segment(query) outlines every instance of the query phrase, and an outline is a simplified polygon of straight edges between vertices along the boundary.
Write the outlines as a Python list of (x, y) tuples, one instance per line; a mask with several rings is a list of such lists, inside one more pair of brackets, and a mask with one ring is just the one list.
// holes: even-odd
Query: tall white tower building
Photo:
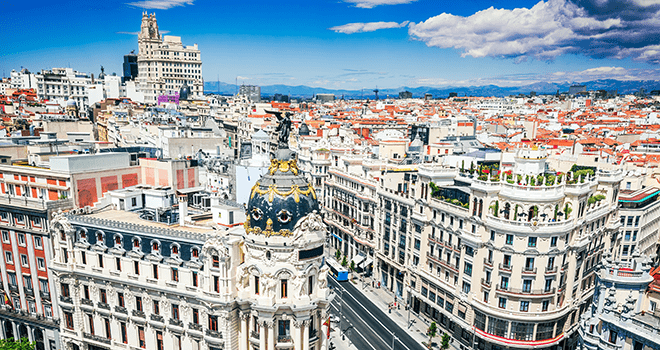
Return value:
[(142, 17), (141, 31), (138, 37), (139, 52), (138, 57), (138, 83), (145, 96), (145, 103), (157, 103), (158, 96), (179, 91), (185, 84), (189, 89), (189, 97), (202, 96), (203, 92), (202, 64), (201, 55), (197, 45), (187, 46), (182, 45), (181, 37), (175, 36), (160, 35), (155, 14), (148, 15), (145, 11)]

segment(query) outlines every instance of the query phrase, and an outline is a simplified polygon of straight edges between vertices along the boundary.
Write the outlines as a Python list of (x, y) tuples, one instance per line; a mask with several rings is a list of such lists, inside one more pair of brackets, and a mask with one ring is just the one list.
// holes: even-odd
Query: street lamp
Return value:
[(392, 345), (391, 350), (394, 350), (395, 343), (395, 339), (398, 337), (396, 337), (394, 331), (392, 334), (393, 338), (392, 339)]
[(407, 323), (407, 327), (409, 330), (411, 326), (410, 317), (410, 312), (412, 301), (411, 293), (412, 289), (412, 288), (409, 283), (408, 286), (408, 293), (407, 306), (408, 312)]

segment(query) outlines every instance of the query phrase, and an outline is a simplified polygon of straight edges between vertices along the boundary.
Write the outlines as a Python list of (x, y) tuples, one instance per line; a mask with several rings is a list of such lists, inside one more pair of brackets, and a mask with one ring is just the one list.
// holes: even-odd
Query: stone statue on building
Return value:
[(285, 111), (270, 111), (267, 113), (273, 114), (277, 117), (278, 121), (278, 125), (275, 131), (278, 132), (278, 149), (288, 149), (288, 143), (290, 134), (291, 124), (290, 113)]

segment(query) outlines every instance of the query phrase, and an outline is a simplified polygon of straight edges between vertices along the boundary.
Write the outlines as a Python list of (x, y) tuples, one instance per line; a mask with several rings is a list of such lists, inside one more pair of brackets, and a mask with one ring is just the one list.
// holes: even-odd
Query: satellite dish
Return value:
[(161, 150), (156, 150), (156, 154), (155, 152), (157, 158), (160, 158), (162, 154)]

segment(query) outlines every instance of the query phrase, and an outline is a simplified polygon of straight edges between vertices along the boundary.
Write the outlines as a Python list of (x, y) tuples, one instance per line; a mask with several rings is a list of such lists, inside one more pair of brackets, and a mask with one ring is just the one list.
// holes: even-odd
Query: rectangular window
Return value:
[(529, 301), (521, 301), (520, 304), (520, 311), (523, 312), (528, 312), (529, 310)]
[(194, 308), (192, 309), (192, 313), (193, 323), (195, 324), (199, 324), (199, 313), (198, 309)]
[(218, 323), (217, 316), (209, 315), (209, 321), (208, 328), (213, 331), (218, 331)]
[(472, 264), (465, 262), (464, 265), (464, 273), (469, 276), (472, 276)]
[(143, 311), (142, 298), (138, 296), (136, 296), (136, 309), (139, 311)]
[(116, 269), (117, 271), (121, 271), (121, 258), (117, 257), (116, 258)]
[(102, 254), (98, 254), (98, 266), (99, 268), (103, 268), (104, 266), (103, 260), (103, 256)]
[(260, 282), (259, 276), (255, 276), (254, 279), (254, 291), (255, 295), (259, 295), (260, 290), (260, 286), (259, 282)]
[(107, 304), (107, 294), (105, 289), (100, 289), (100, 301), (105, 304)]
[(522, 291), (525, 293), (530, 293), (531, 291), (532, 284), (532, 280), (528, 279), (524, 279), (526, 280), (523, 280), (523, 286)]
[(44, 258), (38, 257), (37, 258), (37, 265), (38, 269), (43, 270), (45, 270), (45, 262)]
[(134, 261), (134, 273), (135, 275), (139, 275), (140, 274), (139, 265), (140, 264), (139, 261)]
[(9, 234), (9, 232), (7, 231), (2, 231), (2, 239), (4, 243), (10, 243)]
[(158, 279), (158, 266), (157, 264), (153, 264), (152, 267), (153, 277), (154, 279)]
[(86, 265), (87, 264), (86, 257), (86, 253), (83, 251), (80, 252), (81, 256), (81, 261), (83, 265)]
[(121, 307), (125, 307), (125, 305), (124, 294), (120, 292), (117, 293), (118, 297), (118, 305)]
[(8, 264), (13, 264), (13, 259), (11, 251), (5, 251), (5, 255), (6, 261)]
[(89, 332), (92, 336), (93, 335), (95, 334), (94, 329), (94, 322), (93, 315), (89, 314), (87, 314), (88, 324), (89, 328)]
[(29, 266), (28, 262), (28, 258), (27, 255), (23, 254), (20, 255), (21, 261), (21, 263), (23, 267), (27, 267)]
[(542, 311), (548, 311), (549, 305), (549, 300), (546, 300), (542, 301)]
[(536, 247), (537, 243), (537, 237), (529, 237), (528, 240), (528, 247)]
[(309, 276), (308, 279), (308, 295), (312, 295), (313, 294), (314, 280), (314, 276)]
[(557, 245), (558, 237), (556, 236), (552, 237), (551, 238), (550, 246), (552, 247), (556, 247)]
[(468, 294), (470, 291), (471, 287), (470, 283), (463, 281), (463, 293)]
[(288, 280), (286, 279), (282, 279), (281, 282), (281, 298), (287, 298), (288, 294), (288, 290), (287, 285)]
[(72, 313), (68, 312), (64, 312), (65, 324), (67, 329), (73, 330), (74, 328), (73, 316)]
[(195, 271), (193, 271), (192, 274), (192, 286), (194, 287), (198, 287), (198, 273)]
[(173, 304), (172, 307), (172, 318), (175, 320), (179, 320), (179, 306), (175, 304)]
[(31, 290), (33, 289), (32, 280), (30, 276), (25, 275), (23, 276), (24, 282), (24, 287), (29, 290)]
[(159, 310), (160, 312), (159, 306), (159, 302), (155, 300), (153, 302), (153, 313), (157, 315), (159, 315)]
[(145, 334), (144, 329), (143, 327), (138, 326), (138, 333), (139, 347), (142, 348), (146, 348)]
[(17, 235), (18, 239), (18, 243), (20, 246), (24, 246), (26, 245), (25, 234), (23, 233), (18, 233)]
[(511, 234), (507, 234), (506, 237), (506, 242), (504, 242), (508, 245), (512, 245), (513, 243), (513, 235)]
[(109, 319), (105, 318), (104, 317), (105, 330), (107, 339), (111, 339), (111, 330), (110, 323)]
[(38, 249), (43, 249), (44, 247), (44, 246), (41, 240), (41, 237), (37, 236), (35, 236), (34, 239), (34, 247)]
[(179, 281), (178, 270), (179, 269), (173, 268), (172, 267), (171, 273), (172, 277), (172, 281), (174, 282), (178, 282)]
[(219, 257), (217, 255), (213, 255), (215, 256), (212, 256), (212, 267), (217, 268), (219, 268)]
[(489, 297), (489, 293), (488, 291), (484, 291), (484, 294), (483, 292), (484, 297), (483, 301), (486, 303), (488, 303)]
[(506, 309), (506, 307), (507, 299), (502, 297), (499, 298), (498, 307), (501, 308)]
[(219, 277), (217, 276), (213, 276), (213, 288), (216, 293), (219, 293), (219, 286), (220, 288)]
[(120, 322), (120, 326), (122, 339), (122, 343), (127, 344), (128, 342), (128, 338), (127, 334), (126, 323), (122, 322)]

